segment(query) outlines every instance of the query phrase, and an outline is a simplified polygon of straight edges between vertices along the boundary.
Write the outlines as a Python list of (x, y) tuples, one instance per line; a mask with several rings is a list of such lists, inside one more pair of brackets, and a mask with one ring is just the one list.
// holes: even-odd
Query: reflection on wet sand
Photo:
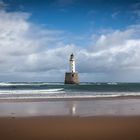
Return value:
[(97, 116), (102, 115), (100, 116), (109, 115), (113, 115), (121, 116), (126, 115), (124, 116), (131, 115), (140, 115), (140, 99), (118, 99), (120, 98), (113, 100), (95, 100), (69, 101), (43, 101), (39, 100), (35, 102), (36, 101), (27, 101), (6, 102), (0, 102), (0, 117), (8, 116), (17, 117), (37, 116), (81, 116), (79, 117), (86, 116)]
[(70, 102), (69, 111), (69, 115), (73, 115), (72, 116), (76, 115), (76, 103), (74, 102)]

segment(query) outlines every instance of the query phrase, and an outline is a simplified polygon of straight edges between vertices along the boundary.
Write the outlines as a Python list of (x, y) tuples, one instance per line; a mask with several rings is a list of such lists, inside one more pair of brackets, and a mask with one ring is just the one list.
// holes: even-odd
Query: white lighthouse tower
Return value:
[(79, 84), (79, 81), (78, 72), (75, 71), (75, 61), (73, 52), (70, 56), (69, 62), (70, 64), (70, 72), (66, 72), (65, 77), (65, 84)]
[(70, 72), (75, 73), (75, 62), (73, 52), (70, 56)]

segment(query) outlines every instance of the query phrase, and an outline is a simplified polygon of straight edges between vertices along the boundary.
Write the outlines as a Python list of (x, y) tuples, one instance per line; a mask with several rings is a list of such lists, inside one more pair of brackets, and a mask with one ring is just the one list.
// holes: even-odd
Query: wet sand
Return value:
[(140, 138), (140, 117), (128, 116), (130, 117), (113, 117), (109, 116), (101, 117), (66, 117), (62, 116), (56, 117), (38, 117), (12, 118), (0, 118), (0, 139), (3, 140), (60, 140), (58, 139), (63, 140), (61, 139), (68, 140), (119, 140), (139, 140)]
[(48, 100), (16, 100), (0, 101), (0, 140), (57, 140), (61, 139), (68, 140), (123, 140), (140, 140), (140, 99), (132, 98), (124, 99), (117, 98), (113, 99), (105, 99), (95, 100), (97, 99), (91, 100), (75, 100), (77, 99), (69, 100), (61, 100), (57, 101), (57, 100), (52, 101)]
[(61, 100), (53, 100), (51, 101), (47, 99), (45, 100), (39, 100), (41, 99), (35, 100), (0, 100), (0, 117), (28, 117), (47, 116), (78, 116), (82, 117), (103, 116), (140, 116), (140, 98), (136, 99), (137, 98), (128, 98), (122, 99), (118, 98), (112, 99), (86, 99), (79, 100), (81, 99)]

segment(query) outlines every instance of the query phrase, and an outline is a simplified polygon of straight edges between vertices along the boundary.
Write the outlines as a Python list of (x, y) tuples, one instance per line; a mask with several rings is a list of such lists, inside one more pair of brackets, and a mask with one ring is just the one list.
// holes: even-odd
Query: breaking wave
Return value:
[(11, 99), (15, 98), (18, 99), (42, 98), (91, 98), (112, 97), (116, 98), (115, 97), (140, 96), (140, 83), (82, 83), (79, 85), (65, 85), (62, 83), (54, 83), (38, 82), (28, 83), (25, 82), (21, 83), (0, 83), (0, 99)]

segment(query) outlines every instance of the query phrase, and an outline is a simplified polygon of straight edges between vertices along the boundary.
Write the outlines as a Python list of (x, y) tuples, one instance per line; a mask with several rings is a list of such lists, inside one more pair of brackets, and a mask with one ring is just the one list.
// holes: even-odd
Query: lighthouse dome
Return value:
[(70, 57), (71, 60), (74, 59), (74, 54), (72, 53)]

